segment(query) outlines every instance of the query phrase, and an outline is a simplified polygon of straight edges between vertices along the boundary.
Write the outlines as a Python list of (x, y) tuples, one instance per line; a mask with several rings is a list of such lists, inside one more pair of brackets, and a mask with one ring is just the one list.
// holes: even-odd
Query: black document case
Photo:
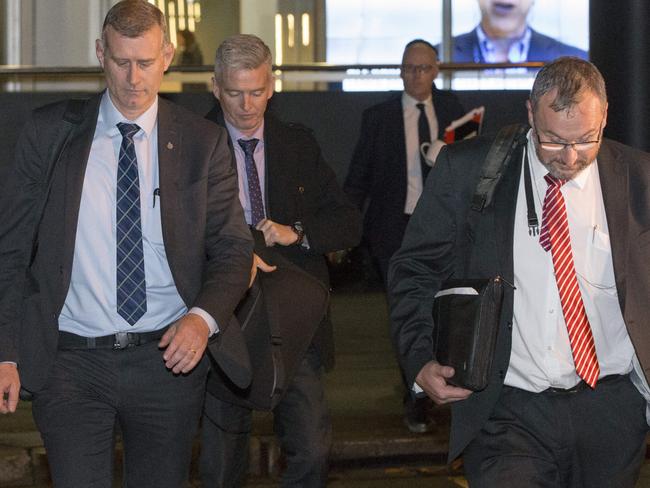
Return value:
[(483, 390), (487, 385), (495, 347), (503, 297), (503, 281), (499, 276), (488, 279), (454, 279), (446, 281), (434, 298), (433, 312), (434, 330), (434, 356), (441, 365), (453, 366), (455, 373), (448, 383), (475, 391)]

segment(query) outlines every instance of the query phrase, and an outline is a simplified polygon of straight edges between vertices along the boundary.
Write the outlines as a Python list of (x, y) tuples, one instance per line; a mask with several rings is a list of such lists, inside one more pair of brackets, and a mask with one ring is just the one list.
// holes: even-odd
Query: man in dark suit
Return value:
[[(430, 167), (420, 153), (420, 144), (442, 139), (446, 127), (454, 120), (464, 115), (465, 111), (455, 95), (450, 92), (438, 90), (433, 83), (438, 74), (438, 54), (435, 48), (424, 40), (417, 39), (406, 44), (402, 60), (401, 75), (404, 85), (404, 93), (367, 109), (363, 115), (360, 137), (356, 146), (344, 186), (344, 191), (361, 210), (367, 205), (364, 221), (364, 240), (385, 284), (389, 259), (400, 245), (409, 218), (420, 196), (426, 175)], [(405, 422), (412, 432), (426, 432), (431, 427), (426, 411), (426, 402), (413, 400), (407, 391), (405, 398)]]
[(452, 38), (451, 61), (461, 63), (500, 63), (504, 62), (549, 61), (561, 56), (576, 56), (587, 60), (587, 53), (580, 49), (563, 43), (532, 29), (526, 21), (534, 0), (478, 0), (481, 16), (481, 21), (473, 31)]
[[(360, 237), (360, 215), (338, 186), (334, 173), (324, 161), (319, 147), (310, 130), (301, 126), (283, 123), (265, 111), (273, 91), (272, 61), (269, 48), (255, 35), (236, 35), (225, 40), (217, 50), (213, 91), (220, 104), (207, 117), (227, 129), (237, 165), (240, 198), (248, 224), (263, 233), (266, 246), (274, 246), (278, 254), (325, 283), (329, 281), (324, 253), (357, 245)], [(331, 426), (322, 383), (322, 369), (331, 367), (333, 362), (333, 335), (330, 320), (324, 320), (285, 394), (274, 410), (274, 430), (280, 441), (287, 465), (281, 486), (322, 487), (327, 481), (327, 462), (331, 439)], [(206, 487), (238, 486), (246, 472), (251, 410), (219, 400), (208, 392), (204, 413), (202, 431), (201, 478)], [(262, 270), (267, 271), (266, 264), (260, 263)]]
[[(644, 456), (647, 425), (648, 378), (650, 374), (650, 337), (647, 308), (650, 297), (649, 237), (650, 219), (650, 154), (601, 138), (608, 114), (604, 80), (594, 65), (578, 58), (564, 57), (544, 67), (537, 76), (527, 105), (530, 129), (504, 171), (491, 204), (481, 211), (471, 208), (472, 199), (491, 140), (472, 140), (444, 148), (408, 227), (403, 244), (391, 262), (389, 277), (394, 340), (410, 382), (438, 403), (453, 402), (449, 460), (464, 453), (465, 470), (471, 486), (507, 487), (534, 486), (634, 486)], [(498, 275), (515, 286), (506, 288), (495, 353), (486, 390), (474, 393), (447, 383), (454, 369), (437, 363), (433, 353), (434, 324), (431, 315), (432, 300), (446, 278), (488, 278)]]
[[(112, 486), (114, 433), (118, 425), (124, 446), (125, 483), (129, 486), (177, 488), (187, 482), (193, 440), (198, 428), (208, 364), (203, 352), (214, 344), (248, 285), (252, 260), (252, 243), (237, 196), (237, 185), (225, 131), (179, 107), (158, 98), (160, 84), (174, 54), (162, 12), (145, 0), (125, 0), (112, 7), (105, 18), (101, 39), (96, 40), (96, 53), (105, 74), (107, 90), (88, 100), (82, 109), (65, 114), (66, 101), (37, 109), (20, 137), (13, 171), (2, 192), (0, 298), (0, 384), (2, 413), (15, 411), (20, 386), (33, 393), (33, 414), (45, 444), (55, 487)], [(75, 122), (64, 144), (60, 139), (69, 125), (62, 118)], [(48, 187), (48, 166), (54, 171)]]

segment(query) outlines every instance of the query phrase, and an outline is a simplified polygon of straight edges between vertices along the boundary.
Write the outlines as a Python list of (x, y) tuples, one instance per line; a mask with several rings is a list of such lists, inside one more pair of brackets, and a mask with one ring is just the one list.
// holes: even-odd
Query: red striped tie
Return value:
[(543, 219), (540, 236), (540, 243), (546, 251), (551, 250), (554, 269), (561, 303), (570, 341), (576, 372), (588, 385), (594, 388), (600, 373), (593, 336), (585, 310), (578, 283), (574, 265), (564, 198), (561, 192), (561, 186), (566, 182), (547, 174), (545, 178), (548, 186), (543, 205)]

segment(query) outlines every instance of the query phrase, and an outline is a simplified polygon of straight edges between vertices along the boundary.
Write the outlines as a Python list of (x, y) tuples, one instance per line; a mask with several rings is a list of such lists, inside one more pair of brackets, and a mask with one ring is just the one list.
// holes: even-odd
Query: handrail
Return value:
[[(102, 74), (102, 69), (98, 66), (69, 67), (53, 66), (0, 65), (0, 77), (31, 76), (51, 76), (98, 75)], [(293, 64), (274, 65), (272, 70), (302, 72), (306, 71), (315, 72), (345, 72), (349, 70), (355, 70), (366, 71), (386, 69), (400, 69), (400, 64), (354, 64), (342, 65), (319, 62), (315, 63)], [(439, 67), (441, 71), (474, 71), (517, 68), (537, 69), (543, 67), (544, 63), (540, 62), (525, 62), (523, 63), (493, 63), (489, 64), (467, 63), (441, 63)], [(210, 73), (214, 70), (212, 65), (205, 65), (201, 66), (171, 66), (168, 72), (179, 73)]]

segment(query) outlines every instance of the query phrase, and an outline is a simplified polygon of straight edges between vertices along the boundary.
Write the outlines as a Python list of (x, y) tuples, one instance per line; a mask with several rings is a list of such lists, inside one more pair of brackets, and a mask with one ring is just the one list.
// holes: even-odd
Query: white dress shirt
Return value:
[[(504, 384), (539, 393), (549, 387), (571, 388), (581, 380), (576, 373), (554, 273), (551, 252), (545, 252), (539, 243), (539, 236), (530, 236), (528, 230), (523, 172), (522, 168), (516, 207), (513, 256), (514, 262), (514, 309), (511, 358)], [(565, 200), (574, 260), (580, 290), (595, 342), (601, 377), (613, 374), (624, 374), (630, 372), (633, 364), (634, 350), (623, 320), (616, 290), (610, 242), (597, 164), (594, 162), (560, 188)], [(536, 211), (541, 228), (542, 218), (542, 205), (547, 186), (544, 177), (548, 172), (538, 159), (529, 133), (527, 146)]]
[(402, 104), (404, 121), (407, 170), (407, 192), (404, 213), (410, 215), (412, 214), (421, 195), (423, 188), (422, 170), (420, 160), (420, 150), (418, 126), (418, 122), (420, 110), (417, 106), (418, 103), (424, 103), (425, 107), (425, 113), (428, 119), (430, 131), (431, 141), (437, 140), (438, 134), (438, 122), (433, 105), (431, 96), (425, 100), (421, 102), (403, 92), (402, 97)]
[[(98, 337), (120, 332), (145, 332), (159, 329), (169, 325), (187, 313), (187, 308), (176, 288), (167, 260), (162, 232), (159, 197), (154, 198), (154, 193), (159, 187), (157, 112), (158, 100), (146, 111), (134, 120), (127, 120), (115, 107), (107, 90), (102, 97), (95, 131), (86, 168), (80, 204), (70, 285), (59, 319), (59, 329), (86, 337)], [(118, 160), (122, 136), (116, 125), (120, 122), (136, 123), (141, 129), (134, 137), (138, 168), (147, 304), (147, 311), (132, 327), (117, 312), (116, 283), (116, 189)], [(202, 309), (194, 308), (190, 311), (196, 313), (206, 320), (212, 332), (218, 329), (214, 319)]]

